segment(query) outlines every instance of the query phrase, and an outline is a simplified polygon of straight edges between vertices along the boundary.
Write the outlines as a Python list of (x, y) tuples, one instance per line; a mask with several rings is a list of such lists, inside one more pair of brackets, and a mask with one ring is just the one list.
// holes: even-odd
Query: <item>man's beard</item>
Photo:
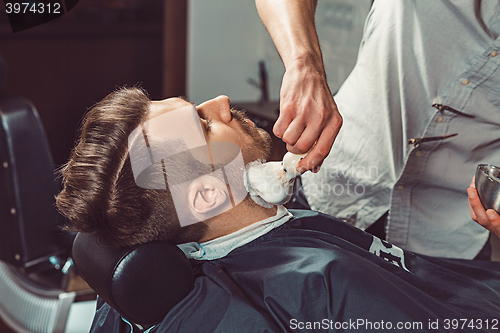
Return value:
[(266, 161), (270, 158), (272, 151), (272, 140), (270, 135), (263, 129), (256, 126), (253, 126), (246, 121), (246, 119), (249, 119), (245, 111), (237, 109), (232, 107), (230, 111), (234, 120), (239, 124), (243, 132), (253, 138), (253, 143), (244, 148), (242, 152), (245, 165), (251, 162), (259, 159)]
[[(244, 148), (242, 152), (245, 166), (249, 163), (258, 160), (266, 161), (270, 158), (272, 150), (272, 140), (270, 135), (263, 129), (252, 125), (245, 120), (250, 118), (248, 118), (245, 111), (234, 108), (231, 108), (232, 118), (237, 121), (244, 133), (252, 137), (253, 143)], [(261, 208), (251, 197), (248, 193), (246, 197), (242, 202), (250, 206), (250, 207)]]

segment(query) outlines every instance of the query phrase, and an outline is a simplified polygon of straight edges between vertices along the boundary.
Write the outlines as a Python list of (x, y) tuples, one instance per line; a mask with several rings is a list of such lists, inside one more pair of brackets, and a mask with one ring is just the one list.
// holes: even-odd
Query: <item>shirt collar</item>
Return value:
[(278, 206), (276, 215), (254, 223), (248, 226), (230, 234), (202, 243), (193, 242), (177, 245), (186, 255), (189, 259), (204, 260), (212, 260), (219, 259), (225, 256), (233, 250), (250, 242), (287, 222), (293, 215), (283, 206)]

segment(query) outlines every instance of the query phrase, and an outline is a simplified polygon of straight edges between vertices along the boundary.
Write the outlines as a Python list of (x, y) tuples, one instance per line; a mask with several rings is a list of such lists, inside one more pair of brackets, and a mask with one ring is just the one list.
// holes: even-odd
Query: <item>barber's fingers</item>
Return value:
[[(332, 147), (335, 139), (340, 129), (342, 121), (341, 116), (337, 123), (333, 122), (329, 122), (322, 130), (320, 135), (311, 151), (309, 152), (305, 158), (301, 160), (297, 166), (297, 171), (304, 172), (309, 170), (313, 172), (318, 172), (325, 159), (329, 154)], [(304, 134), (307, 134), (307, 128)], [(302, 135), (299, 141), (303, 139)], [(312, 134), (310, 138), (314, 137)]]
[(475, 188), (473, 189), (477, 188), (475, 186), (475, 175), (474, 175), (471, 182), (469, 186), (469, 188)]
[(500, 216), (497, 212), (492, 209), (489, 209), (486, 211), (487, 217), (488, 215), (490, 227), (488, 229), (497, 236), (500, 237)]
[(300, 103), (292, 104), (282, 103), (281, 108), (280, 115), (273, 129), (274, 134), (285, 142), (291, 148), (290, 152), (297, 154), (302, 154), (308, 152), (319, 137), (323, 128), (329, 120), (332, 112), (324, 107), (308, 100), (304, 100)]
[(480, 200), (475, 187), (474, 177), (467, 191), (469, 206), (470, 210), (471, 218), (479, 224), (493, 233), (500, 237), (500, 215), (492, 209), (485, 210)]
[(285, 132), (288, 128), (293, 120), (295, 116), (295, 112), (294, 112), (288, 108), (282, 110), (280, 106), (280, 114), (273, 128), (273, 132), (277, 138), (282, 138)]
[(475, 189), (475, 176), (473, 176), (473, 177), (468, 189), (467, 188), (468, 197), (468, 201), (471, 217), (473, 220), (477, 222), (477, 217), (471, 204), (471, 200), (474, 200), (475, 196), (477, 196), (477, 192)]
[[(311, 125), (306, 124), (301, 117), (293, 120), (283, 134), (282, 139), (287, 145), (288, 149), (291, 153), (298, 154), (302, 154), (307, 152), (313, 145), (317, 138), (318, 133), (309, 133), (312, 131), (309, 129)], [(296, 145), (300, 138), (301, 143), (300, 147), (296, 146)], [(308, 136), (307, 143), (304, 139), (304, 135)]]
[(489, 220), (487, 216), (484, 208), (481, 203), (476, 190), (471, 182), (471, 186), (467, 189), (468, 199), (472, 219), (477, 222), (481, 225), (485, 227), (489, 224)]
[[(469, 207), (470, 211), (471, 218), (475, 221), (477, 222), (477, 217), (475, 213), (474, 209), (471, 203), (471, 202), (476, 194), (474, 193), (475, 191), (475, 189), (473, 189), (469, 188), (467, 191), (469, 199), (468, 200)], [(469, 193), (470, 192), (472, 193)]]

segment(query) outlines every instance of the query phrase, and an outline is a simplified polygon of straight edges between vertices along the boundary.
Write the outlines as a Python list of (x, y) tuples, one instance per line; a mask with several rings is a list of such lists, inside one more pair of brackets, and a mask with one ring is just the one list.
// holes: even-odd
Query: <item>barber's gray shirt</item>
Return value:
[[(473, 258), (487, 241), (488, 232), (470, 219), (466, 190), (479, 163), (500, 164), (500, 39), (488, 36), (474, 15), (473, 1), (455, 0), (376, 0), (368, 16), (356, 66), (335, 98), (344, 120), (344, 125), (329, 156), (318, 174), (306, 173), (303, 177), (304, 189), (311, 208), (342, 218), (364, 229), (389, 209), (388, 241), (409, 250), (433, 256)], [(486, 26), (496, 34), (500, 33), (500, 6), (498, 1), (483, 1), (482, 15)], [(423, 143), (418, 148), (408, 142), (413, 138), (442, 136), (457, 133), (456, 137)], [(441, 104), (460, 112), (440, 111), (433, 107), (433, 103)]]

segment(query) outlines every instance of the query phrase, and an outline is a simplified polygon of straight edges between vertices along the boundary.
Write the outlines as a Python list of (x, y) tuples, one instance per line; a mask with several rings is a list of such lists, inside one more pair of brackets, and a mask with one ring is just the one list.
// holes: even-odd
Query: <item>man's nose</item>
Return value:
[(230, 98), (224, 95), (221, 95), (213, 99), (207, 101), (201, 104), (197, 108), (198, 111), (201, 117), (209, 117), (213, 119), (215, 118), (225, 123), (229, 123), (232, 118), (230, 110)]

